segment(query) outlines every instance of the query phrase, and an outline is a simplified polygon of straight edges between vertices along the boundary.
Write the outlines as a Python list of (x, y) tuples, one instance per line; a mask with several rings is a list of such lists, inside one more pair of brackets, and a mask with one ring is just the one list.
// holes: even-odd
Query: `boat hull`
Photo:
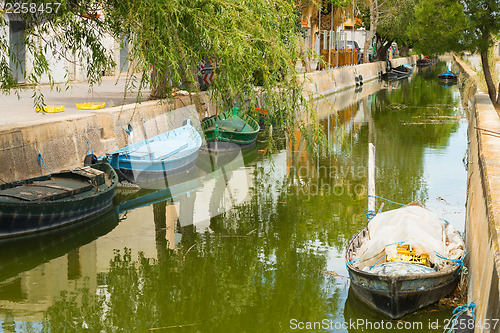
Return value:
[(130, 182), (144, 182), (161, 179), (180, 174), (189, 170), (194, 166), (202, 143), (201, 137), (197, 130), (192, 126), (189, 120), (186, 125), (161, 134), (151, 138), (130, 145), (101, 157), (97, 160), (104, 160), (108, 161), (118, 173), (121, 179), (124, 179)]
[[(81, 220), (103, 214), (111, 207), (118, 179), (117, 175), (109, 164), (101, 163), (92, 167), (98, 168), (106, 173), (110, 180), (110, 184), (106, 186), (101, 186), (93, 190), (58, 200), (22, 202), (0, 202), (0, 238), (13, 237), (42, 232), (48, 230), (63, 227)], [(29, 183), (33, 181), (38, 181), (45, 180), (47, 176), (34, 178), (15, 183), (22, 184)], [(59, 174), (54, 174), (51, 176), (56, 176)]]
[(208, 149), (220, 148), (214, 144), (210, 142), (226, 142), (243, 146), (249, 146), (255, 144), (260, 128), (259, 124), (254, 119), (247, 115), (240, 116), (234, 115), (230, 112), (225, 112), (207, 119), (202, 122), (202, 128), (205, 134)]
[(195, 166), (199, 150), (195, 150), (190, 154), (179, 160), (175, 161), (175, 163), (169, 163), (168, 161), (155, 163), (145, 163), (141, 165), (127, 161), (120, 162), (119, 167), (121, 174), (129, 181), (138, 183), (145, 182), (172, 177), (181, 174), (190, 170)]
[(457, 285), (459, 278), (458, 272), (452, 273), (448, 275), (435, 277), (428, 277), (420, 276), (409, 279), (382, 277), (372, 274), (365, 274), (360, 271), (355, 271), (349, 268), (349, 273), (351, 280), (351, 287), (356, 296), (372, 308), (385, 315), (393, 319), (398, 319), (421, 308), (434, 303), (453, 292)]
[(356, 296), (370, 307), (387, 316), (393, 319), (398, 319), (421, 308), (436, 302), (453, 292), (457, 285), (460, 276), (459, 272), (460, 266), (458, 265), (449, 266), (440, 271), (431, 273), (415, 274), (401, 276), (378, 274), (362, 271), (352, 265), (353, 257), (369, 235), (368, 226), (365, 226), (351, 241), (346, 252), (346, 264), (350, 278), (351, 283), (351, 287)]
[(450, 71), (449, 71), (442, 73), (438, 75), (438, 79), (442, 81), (446, 81), (451, 82), (456, 81), (458, 80), (458, 76), (457, 74)]

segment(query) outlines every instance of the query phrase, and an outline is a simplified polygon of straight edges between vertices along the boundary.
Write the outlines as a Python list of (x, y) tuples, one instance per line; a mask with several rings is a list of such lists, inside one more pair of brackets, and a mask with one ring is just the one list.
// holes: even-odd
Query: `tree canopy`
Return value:
[(480, 53), (484, 75), (487, 85), (490, 98), (495, 104), (496, 89), (492, 78), (488, 61), (488, 50), (493, 44), (495, 35), (500, 34), (500, 1), (494, 0), (420, 0), (416, 8), (416, 23), (414, 32), (417, 37), (416, 48), (423, 53), (442, 53), (452, 51), (462, 51), (466, 50)]
[[(26, 23), (26, 51), (32, 55), (33, 70), (27, 78), (28, 83), (38, 83), (46, 74), (53, 83), (48, 59), (52, 57), (74, 61), (85, 66), (90, 83), (98, 82), (104, 70), (116, 65), (109, 49), (105, 45), (101, 37), (107, 35), (119, 40), (128, 39), (130, 46), (129, 60), (133, 63), (133, 74), (137, 74), (136, 84), (141, 90), (149, 85), (153, 67), (153, 89), (158, 97), (169, 97), (174, 89), (182, 88), (192, 92), (198, 92), (198, 66), (202, 60), (211, 60), (215, 68), (215, 78), (210, 94), (214, 101), (230, 106), (235, 101), (254, 105), (259, 97), (258, 92), (266, 98), (266, 104), (270, 109), (291, 115), (300, 107), (302, 95), (298, 91), (300, 86), (295, 70), (295, 63), (299, 57), (300, 23), (300, 11), (296, 0), (281, 0), (270, 2), (266, 0), (100, 0), (85, 1), (62, 0), (58, 11), (15, 14)], [(4, 93), (17, 86), (9, 67), (9, 55), (13, 54), (4, 35), (0, 43), (5, 52), (0, 55), (0, 84)], [(258, 71), (260, 88), (255, 89), (255, 78)], [(9, 24), (4, 16), (2, 20), (3, 25)]]

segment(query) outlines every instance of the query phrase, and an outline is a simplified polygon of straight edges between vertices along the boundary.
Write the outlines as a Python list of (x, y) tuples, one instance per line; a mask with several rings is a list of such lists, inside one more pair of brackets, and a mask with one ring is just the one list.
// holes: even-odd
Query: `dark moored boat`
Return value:
[(432, 65), (436, 63), (436, 61), (435, 59), (425, 58), (423, 59), (418, 59), (416, 62), (417, 66), (419, 67), (423, 67)]
[(0, 238), (10, 237), (39, 232), (68, 225), (77, 221), (102, 213), (110, 208), (118, 180), (117, 174), (108, 163), (99, 163), (88, 167), (84, 167), (43, 176), (0, 185)]
[[(451, 293), (456, 288), (460, 275), (460, 269), (463, 262), (465, 246), (461, 238), (452, 226), (442, 221), (434, 214), (422, 207), (406, 207), (378, 214), (352, 240), (347, 248), (346, 259), (352, 290), (358, 298), (374, 309), (391, 318), (396, 319), (435, 302)], [(425, 249), (426, 253), (422, 252), (416, 257), (417, 249)]]
[(254, 119), (247, 115), (239, 115), (239, 110), (236, 106), (231, 110), (206, 119), (201, 124), (206, 137), (207, 145), (208, 149), (212, 150), (217, 150), (221, 148), (226, 150), (237, 149), (255, 144), (260, 128), (259, 124)]
[(404, 65), (401, 65), (392, 69), (394, 72), (403, 74), (407, 75), (411, 75), (412, 71), (413, 71), (413, 67), (412, 66), (407, 64), (402, 64)]
[(408, 77), (412, 74), (413, 67), (407, 64), (404, 64), (394, 68), (392, 68), (390, 61), (387, 61), (387, 71), (381, 75), (382, 79), (387, 80), (396, 80)]

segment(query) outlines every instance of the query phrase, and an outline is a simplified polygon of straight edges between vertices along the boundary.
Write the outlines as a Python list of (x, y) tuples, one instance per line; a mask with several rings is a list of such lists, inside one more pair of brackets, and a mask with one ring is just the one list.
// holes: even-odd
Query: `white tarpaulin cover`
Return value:
[(359, 258), (359, 268), (361, 268), (372, 265), (385, 254), (389, 257), (397, 253), (397, 246), (401, 244), (410, 244), (414, 249), (417, 255), (427, 253), (431, 262), (440, 266), (453, 263), (440, 258), (438, 254), (447, 258), (454, 259), (460, 258), (464, 252), (464, 244), (461, 238), (455, 231), (452, 225), (442, 220), (434, 213), (425, 208), (417, 206), (408, 206), (405, 207), (377, 214), (368, 224), (370, 238), (367, 242), (366, 246), (367, 250)]

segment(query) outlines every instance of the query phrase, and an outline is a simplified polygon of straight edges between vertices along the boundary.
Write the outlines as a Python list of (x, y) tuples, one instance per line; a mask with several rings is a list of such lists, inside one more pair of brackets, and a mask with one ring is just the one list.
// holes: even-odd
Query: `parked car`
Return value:
[[(361, 49), (356, 41), (355, 41), (350, 40), (346, 41), (346, 47), (344, 48), (350, 49), (354, 49), (354, 47), (357, 51), (357, 63), (359, 64), (363, 62), (363, 54)], [(341, 42), (339, 48), (337, 48), (337, 42), (335, 45), (335, 49), (343, 49), (345, 44), (343, 43), (345, 42)]]

